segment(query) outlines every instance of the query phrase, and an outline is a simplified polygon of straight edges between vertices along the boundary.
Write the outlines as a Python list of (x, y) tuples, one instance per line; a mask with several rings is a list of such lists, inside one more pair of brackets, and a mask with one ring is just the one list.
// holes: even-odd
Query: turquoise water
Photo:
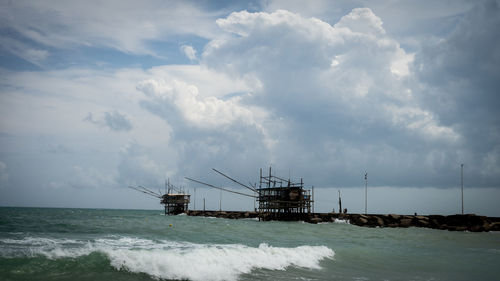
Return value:
[(300, 222), (260, 222), (252, 219), (236, 220), (213, 218), (180, 216), (164, 216), (160, 211), (72, 209), (0, 208), (0, 280), (254, 280), (500, 280), (500, 233), (484, 233), (452, 232), (419, 228), (398, 229), (386, 228), (363, 228), (340, 222), (314, 225)]

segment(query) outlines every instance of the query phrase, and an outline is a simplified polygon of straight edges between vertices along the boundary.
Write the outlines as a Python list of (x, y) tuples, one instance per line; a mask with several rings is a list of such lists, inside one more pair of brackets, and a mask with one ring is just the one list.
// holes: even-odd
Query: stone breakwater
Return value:
[[(479, 216), (472, 214), (442, 216), (444, 215), (422, 215), (370, 214), (349, 214), (327, 213), (311, 213), (303, 220), (310, 223), (333, 222), (337, 220), (344, 220), (354, 225), (366, 227), (422, 227), (453, 231), (469, 231), (473, 232), (500, 231), (500, 218), (494, 217)], [(232, 219), (257, 218), (262, 220), (266, 220), (266, 214), (260, 214), (256, 212), (234, 211), (197, 211), (189, 210), (186, 215), (193, 216), (201, 216), (216, 217)]]
[(464, 215), (451, 215), (447, 216), (437, 215), (429, 215), (425, 216), (413, 215), (397, 215), (393, 214), (385, 215), (371, 215), (353, 214), (349, 216), (349, 223), (360, 226), (377, 227), (422, 227), (445, 230), (456, 231), (468, 231), (475, 232), (496, 231), (500, 231), (500, 218), (495, 218), (470, 214)]

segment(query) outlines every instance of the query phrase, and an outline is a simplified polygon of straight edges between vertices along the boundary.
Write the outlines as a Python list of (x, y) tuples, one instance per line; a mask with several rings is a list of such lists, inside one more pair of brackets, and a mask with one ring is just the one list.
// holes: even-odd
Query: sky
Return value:
[[(193, 193), (197, 188), (197, 209), (206, 197), (207, 208), (218, 208), (220, 192), (186, 181), (189, 177), (241, 191), (239, 187), (211, 170), (216, 168), (245, 183), (259, 182), (259, 169), (271, 166), (276, 175), (298, 181), (302, 178), (308, 188), (315, 186), (317, 211), (328, 211), (337, 207), (338, 189), (344, 196), (345, 206), (354, 212), (364, 212), (364, 174), (368, 174), (369, 212), (390, 213), (435, 213), (452, 214), (461, 212), (461, 167), (463, 163), (465, 212), (500, 216), (500, 94), (500, 1), (426, 1), (381, 0), (327, 1), (46, 1), (0, 0), (0, 206), (17, 206), (162, 209), (158, 201), (127, 187), (140, 185), (163, 191), (165, 179)], [(252, 200), (224, 194), (223, 209), (254, 209)]]

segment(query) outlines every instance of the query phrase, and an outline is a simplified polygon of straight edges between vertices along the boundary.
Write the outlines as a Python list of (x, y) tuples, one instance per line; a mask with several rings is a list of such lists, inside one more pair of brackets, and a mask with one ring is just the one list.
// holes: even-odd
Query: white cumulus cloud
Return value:
[(183, 45), (180, 47), (182, 51), (189, 60), (193, 61), (197, 59), (196, 50), (190, 45)]

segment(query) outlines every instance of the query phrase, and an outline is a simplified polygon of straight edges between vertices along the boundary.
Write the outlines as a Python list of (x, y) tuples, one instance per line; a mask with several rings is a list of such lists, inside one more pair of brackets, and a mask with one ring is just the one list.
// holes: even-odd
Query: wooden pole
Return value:
[(260, 177), (259, 188), (262, 188), (262, 168), (260, 168)]
[(339, 213), (341, 214), (342, 213), (342, 209), (341, 196), (340, 190), (338, 190), (339, 196)]
[(271, 165), (269, 168), (269, 179), (268, 188), (272, 187), (271, 186), (271, 176), (272, 174), (271, 169)]
[[(313, 200), (312, 205), (312, 212), (314, 215), (314, 186), (312, 186), (312, 202)], [(302, 182), (302, 179), (301, 180)]]
[(464, 206), (463, 189), (463, 168), (464, 164), (461, 164), (461, 206), (462, 216), (464, 213)]

